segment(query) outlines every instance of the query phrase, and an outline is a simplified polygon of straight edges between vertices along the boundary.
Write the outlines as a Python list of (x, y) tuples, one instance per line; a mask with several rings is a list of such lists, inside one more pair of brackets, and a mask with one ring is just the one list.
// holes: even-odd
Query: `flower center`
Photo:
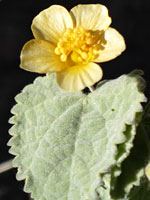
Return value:
[(82, 28), (76, 28), (72, 29), (67, 29), (64, 33), (62, 37), (62, 38), (59, 39), (57, 46), (55, 49), (55, 53), (60, 56), (60, 60), (63, 62), (67, 61), (68, 58), (71, 58), (72, 61), (76, 63), (88, 63), (88, 62), (93, 60), (98, 56), (98, 52), (99, 50), (104, 48), (103, 45), (105, 42), (103, 35), (104, 37), (104, 31), (98, 31), (86, 30)]

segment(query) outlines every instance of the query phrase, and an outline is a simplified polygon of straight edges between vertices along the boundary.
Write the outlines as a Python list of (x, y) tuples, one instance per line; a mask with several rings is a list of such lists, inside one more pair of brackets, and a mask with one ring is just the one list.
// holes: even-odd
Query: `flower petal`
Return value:
[(64, 7), (58, 5), (54, 5), (50, 7), (39, 13), (33, 20), (31, 28), (34, 36), (36, 39), (47, 40), (53, 43), (54, 44), (56, 44), (62, 33), (68, 28), (73, 28), (73, 24), (72, 19), (69, 13)]
[(21, 52), (21, 62), (20, 67), (28, 71), (40, 73), (50, 73), (54, 72), (61, 71), (66, 68), (66, 66), (64, 62), (63, 64), (60, 60), (59, 56), (58, 56), (54, 53), (54, 49), (55, 47), (51, 44), (45, 41), (41, 40), (38, 40), (34, 39), (36, 40), (31, 40), (25, 44)]
[(89, 29), (94, 31), (95, 30), (106, 30), (109, 26), (111, 23), (111, 19), (108, 15), (108, 9), (104, 6), (100, 4), (89, 4), (85, 5), (79, 5), (72, 8), (70, 12), (74, 21), (75, 25), (75, 26), (84, 28), (89, 30)]
[(81, 90), (85, 88), (93, 85), (101, 79), (103, 74), (102, 70), (99, 65), (98, 65), (94, 63), (89, 63), (85, 65), (82, 64), (78, 65), (68, 68), (61, 72), (56, 73), (56, 78), (58, 85), (63, 89), (72, 92), (76, 92)]
[(105, 35), (104, 36), (106, 41), (106, 45), (104, 45), (104, 49), (99, 51), (99, 56), (93, 61), (96, 62), (103, 62), (111, 60), (115, 58), (121, 54), (125, 49), (126, 47), (124, 39), (122, 35), (116, 30), (112, 28), (108, 28), (105, 32)]

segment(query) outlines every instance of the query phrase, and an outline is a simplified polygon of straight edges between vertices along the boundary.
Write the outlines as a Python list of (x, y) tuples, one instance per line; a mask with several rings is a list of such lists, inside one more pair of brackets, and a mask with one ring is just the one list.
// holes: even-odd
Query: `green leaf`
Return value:
[[(121, 167), (122, 168), (119, 168), (115, 166), (112, 170), (112, 174), (107, 174), (105, 178), (104, 176), (105, 182), (110, 186), (106, 189), (104, 188), (98, 189), (102, 191), (103, 196), (107, 197), (106, 199), (118, 199), (126, 200), (131, 198), (133, 200), (138, 200), (136, 199), (142, 200), (149, 199), (150, 189), (150, 184), (148, 183), (149, 177), (150, 179), (149, 173), (149, 169), (150, 163), (149, 165), (150, 157), (150, 142), (149, 138), (150, 134), (150, 102), (149, 102), (144, 111), (143, 115), (139, 114), (137, 115), (138, 121), (138, 123), (140, 119), (140, 122), (137, 128), (136, 132), (137, 132), (130, 155), (127, 158), (123, 163)], [(145, 169), (148, 169), (147, 180), (145, 177)], [(101, 198), (104, 199), (106, 198)]]
[(129, 194), (127, 198), (129, 199), (127, 200), (149, 200), (150, 198), (150, 184), (146, 178), (145, 180), (144, 176), (141, 180), (140, 185), (133, 188)]
[[(118, 145), (118, 152), (116, 156), (116, 164), (110, 171), (110, 173), (103, 174), (103, 185), (98, 188), (97, 191), (100, 195), (101, 193), (101, 199), (106, 200), (112, 200), (117, 198), (116, 196), (120, 194), (120, 188), (121, 188), (119, 184), (117, 186), (116, 181), (118, 184), (118, 176), (120, 177), (121, 172), (122, 174), (122, 163), (127, 156), (129, 156), (131, 148), (133, 147), (133, 140), (135, 136), (136, 132), (135, 129), (135, 125), (128, 125), (126, 126), (126, 130), (124, 133), (126, 136), (127, 140), (123, 143)], [(116, 195), (113, 194), (115, 193), (116, 191)], [(115, 192), (113, 191), (115, 190)], [(122, 199), (124, 199), (123, 197)]]
[[(97, 190), (103, 183), (103, 174), (111, 172), (111, 169), (121, 163), (128, 155), (132, 146), (132, 142), (135, 135), (136, 117), (136, 112), (142, 112), (142, 107), (140, 103), (145, 101), (145, 97), (141, 91), (143, 87), (143, 79), (135, 72), (128, 75), (123, 75), (117, 79), (104, 82), (98, 85), (96, 90), (88, 95), (80, 93), (69, 93), (59, 89), (55, 81), (55, 77), (52, 75), (37, 78), (34, 83), (24, 88), (21, 94), (16, 97), (17, 104), (13, 107), (12, 112), (14, 115), (9, 122), (15, 125), (9, 130), (12, 137), (8, 144), (11, 146), (10, 153), (16, 156), (13, 163), (14, 167), (18, 167), (17, 179), (21, 180), (25, 179), (25, 186), (24, 190), (31, 193), (33, 198), (37, 200), (96, 200), (100, 198)], [(126, 135), (127, 125), (131, 126), (130, 133)], [(120, 143), (126, 146), (124, 150), (119, 149)]]
[(113, 190), (111, 191), (112, 199), (126, 199), (129, 193), (134, 186), (140, 186), (141, 177), (145, 176), (144, 175), (144, 170), (148, 161), (149, 155), (150, 157), (147, 146), (147, 141), (146, 141), (142, 126), (142, 121), (141, 123), (137, 129), (137, 133), (134, 142), (134, 146), (132, 149), (130, 154), (127, 159), (123, 162), (122, 167), (122, 172), (120, 176), (118, 177)]
[[(141, 146), (136, 153), (136, 157), (138, 157), (138, 153), (140, 153), (139, 162), (138, 161), (138, 166), (140, 165), (142, 166), (143, 164), (143, 172), (145, 172), (145, 175), (141, 178), (140, 183), (136, 186), (133, 187), (133, 188), (127, 196), (128, 200), (149, 200), (150, 196), (150, 157), (150, 102), (149, 102), (146, 107), (144, 111), (144, 112), (141, 124), (140, 125), (139, 134), (140, 134), (139, 136), (141, 140), (140, 142), (139, 140), (139, 145)], [(141, 132), (140, 130), (141, 128)], [(140, 159), (141, 157), (141, 161)]]

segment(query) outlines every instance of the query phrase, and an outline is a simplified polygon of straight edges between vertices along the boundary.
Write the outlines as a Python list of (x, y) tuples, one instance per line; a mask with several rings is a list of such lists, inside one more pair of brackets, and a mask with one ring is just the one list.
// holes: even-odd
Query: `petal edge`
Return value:
[(56, 80), (58, 84), (62, 89), (72, 92), (76, 92), (82, 90), (86, 87), (92, 86), (93, 85), (101, 79), (103, 75), (103, 72), (100, 66), (95, 63), (89, 63), (85, 65), (78, 65), (68, 68), (61, 72), (56, 73)]
[(111, 23), (111, 19), (108, 14), (108, 10), (104, 5), (98, 4), (88, 4), (86, 5), (78, 5), (74, 7), (70, 10), (70, 12), (72, 16), (75, 26), (80, 27), (80, 26), (85, 29), (94, 30), (106, 30), (109, 26)]
[(113, 59), (120, 55), (126, 48), (125, 41), (122, 35), (115, 29), (110, 27), (111, 28), (108, 28), (105, 32), (105, 37), (104, 35), (106, 42), (106, 46), (105, 44), (104, 49), (99, 51), (99, 55), (95, 60), (94, 58), (94, 62), (105, 62)]
[(20, 58), (21, 60), (20, 68), (21, 66), (21, 68), (31, 72), (42, 73), (51, 73), (64, 70), (66, 66), (65, 67), (65, 63), (62, 63), (59, 58), (54, 52), (54, 48), (56, 48), (51, 44), (47, 42), (46, 41), (33, 39), (27, 42), (22, 49)]
[(62, 6), (56, 5), (54, 5), (40, 12), (33, 20), (31, 27), (31, 29), (35, 38), (37, 39), (46, 40), (56, 45), (58, 40), (61, 36), (62, 33), (68, 28), (73, 28), (73, 24), (72, 19), (69, 12), (68, 13), (67, 9)]

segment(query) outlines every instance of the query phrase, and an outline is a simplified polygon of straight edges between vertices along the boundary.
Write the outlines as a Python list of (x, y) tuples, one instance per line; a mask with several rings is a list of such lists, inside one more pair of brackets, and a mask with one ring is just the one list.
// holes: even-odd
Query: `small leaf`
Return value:
[[(31, 192), (33, 198), (37, 200), (97, 200), (99, 197), (97, 190), (102, 184), (103, 180), (103, 174), (110, 173), (112, 168), (118, 164), (120, 158), (120, 163), (126, 158), (129, 153), (132, 146), (132, 139), (129, 143), (130, 138), (134, 138), (136, 122), (136, 112), (142, 112), (142, 107), (140, 103), (145, 101), (145, 97), (141, 91), (141, 86), (143, 89), (143, 79), (136, 74), (132, 75), (124, 75), (115, 80), (107, 81), (102, 84), (99, 84), (94, 92), (88, 95), (80, 93), (68, 93), (58, 88), (53, 75), (49, 75), (37, 78), (34, 83), (24, 88), (21, 94), (16, 97), (17, 104), (13, 107), (12, 112), (14, 115), (9, 122), (15, 125), (10, 130), (10, 134), (13, 136), (8, 143), (11, 147), (10, 152), (17, 156), (14, 160), (14, 167), (18, 167), (17, 179), (21, 180), (25, 179), (25, 192)], [(126, 150), (119, 155), (120, 150), (118, 145), (127, 143), (130, 145), (124, 148)], [(127, 125), (133, 127), (129, 133), (131, 137), (125, 134), (127, 129)]]

